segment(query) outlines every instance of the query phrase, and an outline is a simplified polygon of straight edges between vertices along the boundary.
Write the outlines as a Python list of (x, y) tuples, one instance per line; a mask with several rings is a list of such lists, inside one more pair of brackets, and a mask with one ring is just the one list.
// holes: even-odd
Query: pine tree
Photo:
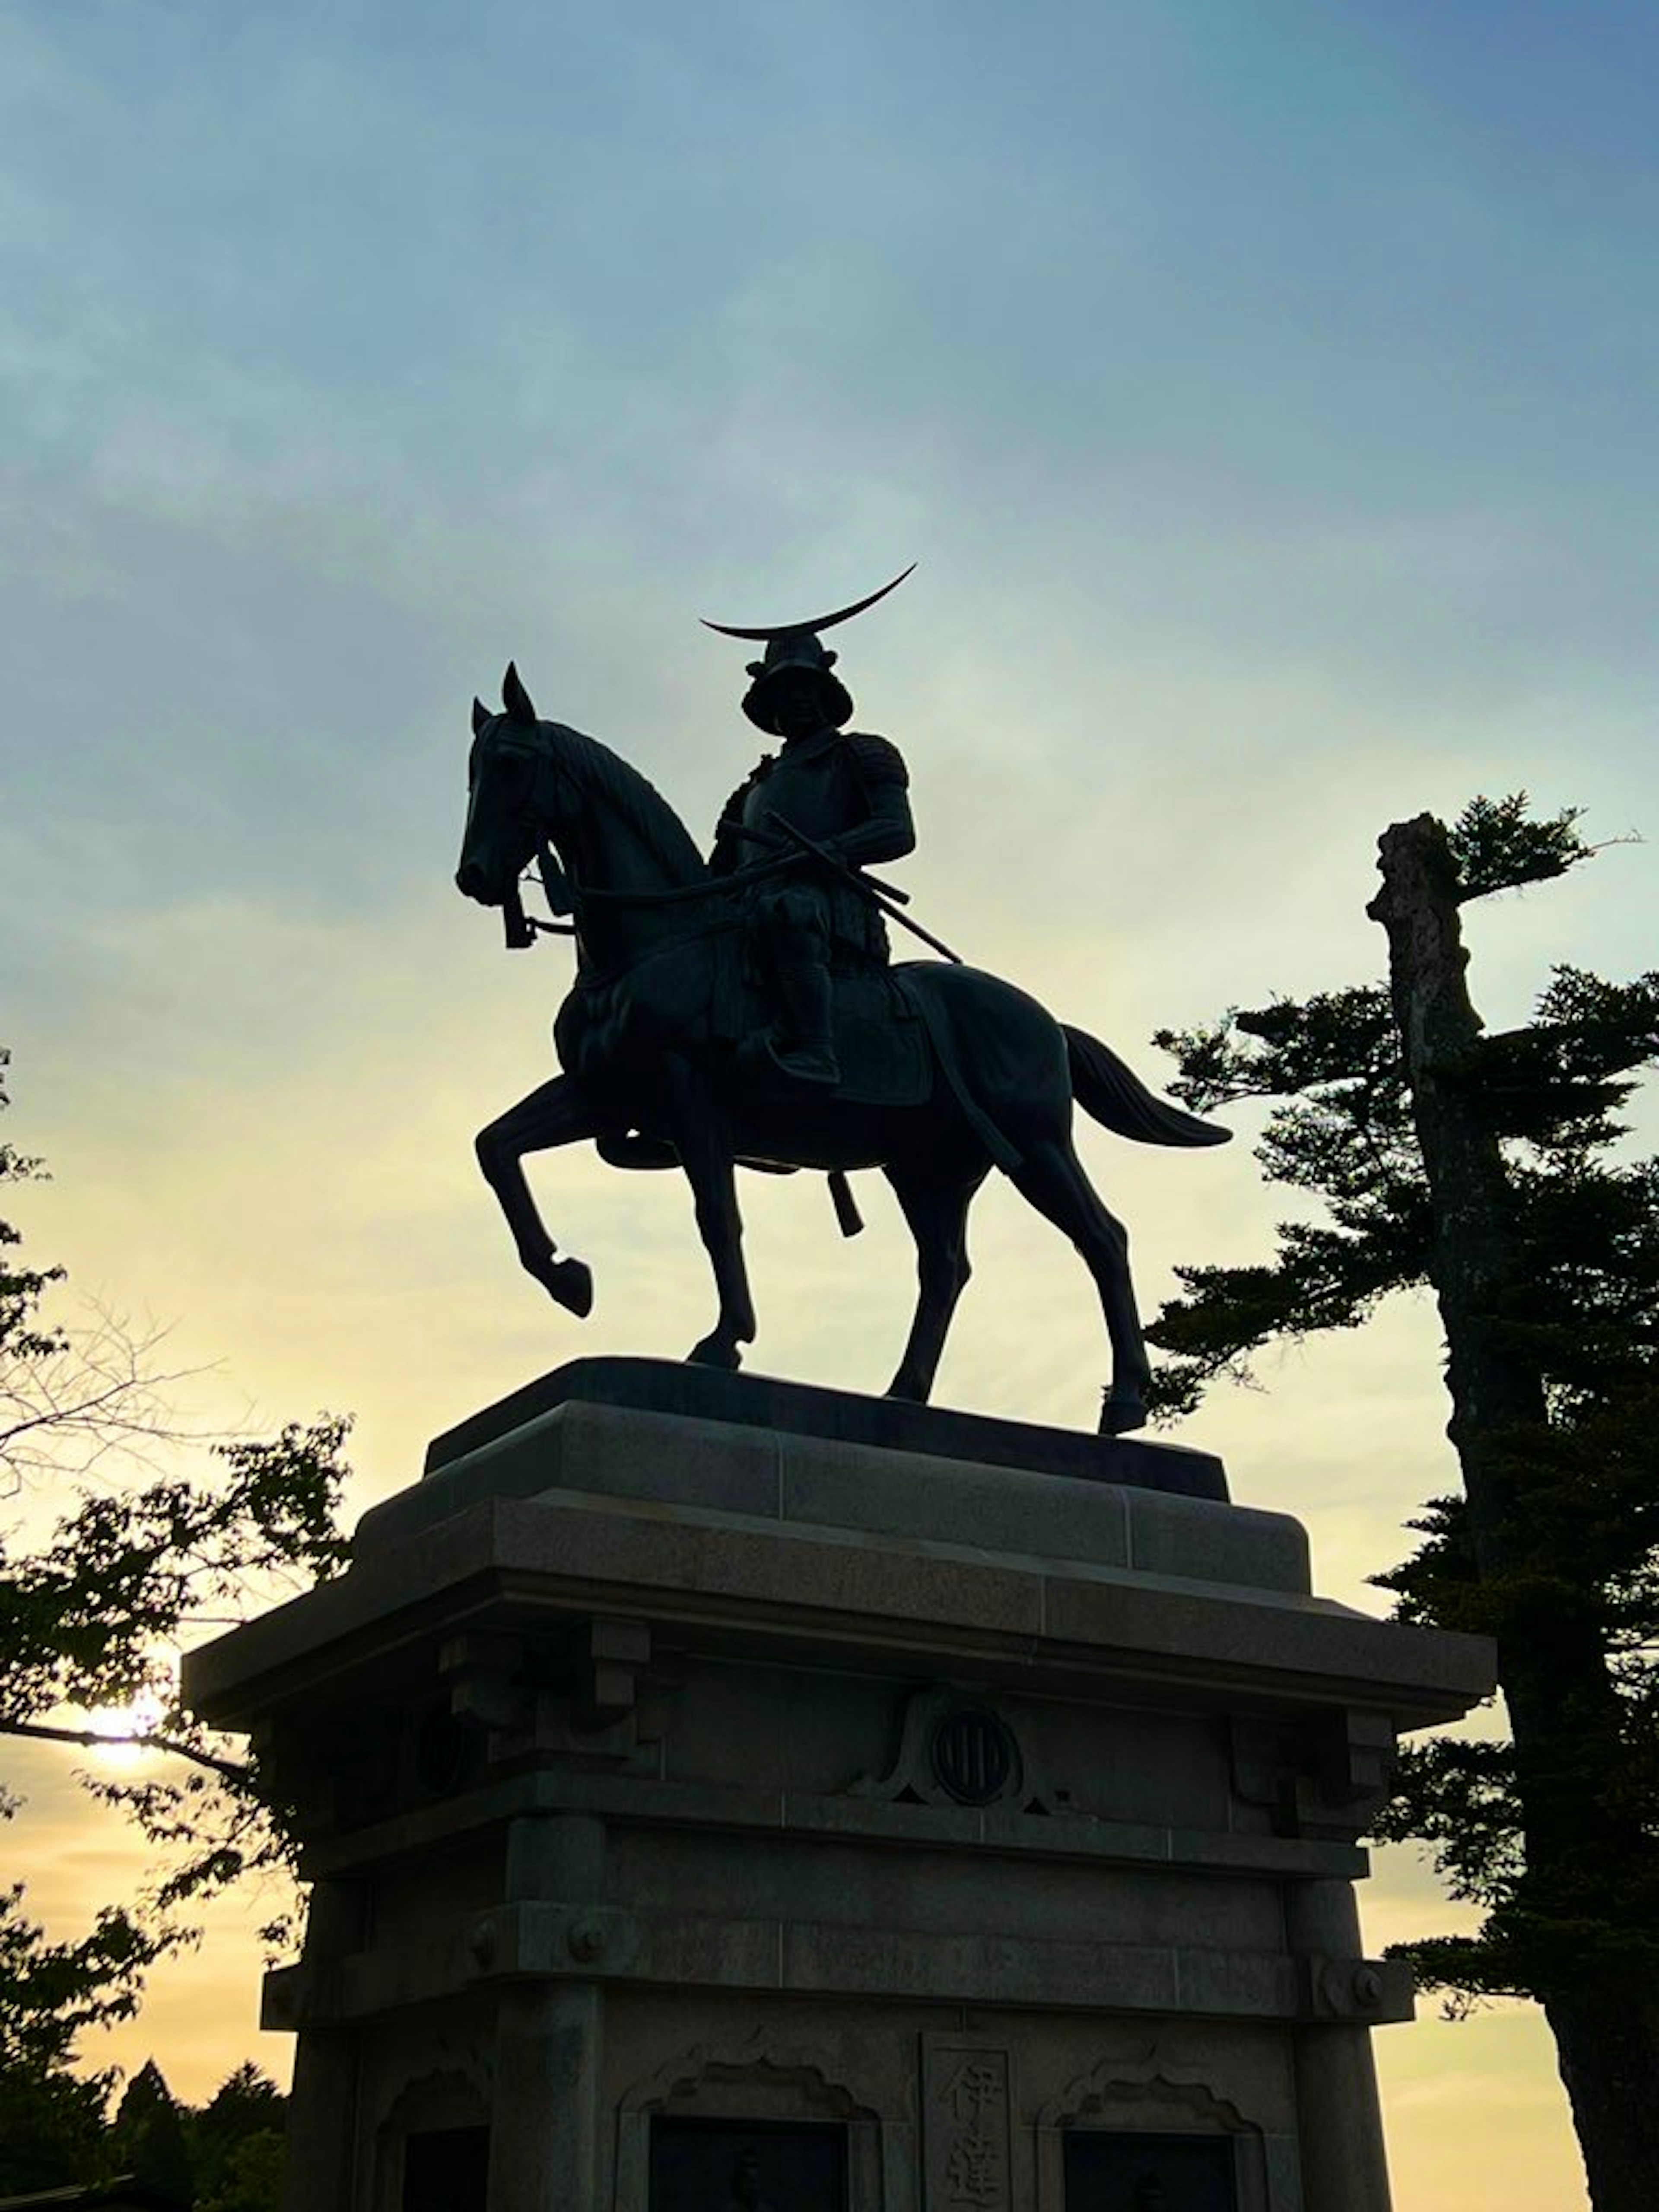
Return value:
[(287, 2102), (273, 2081), (250, 2060), (231, 2071), (205, 2106), (190, 2115), (188, 2129), (198, 2202), (216, 2206), (222, 2197), (240, 2203), (263, 2178), (279, 2169)]
[(195, 2187), (183, 2117), (155, 2059), (149, 2058), (130, 2082), (118, 2107), (105, 2154), (118, 2172), (174, 2198), (183, 2207), (193, 2203)]
[(1171, 1358), (1158, 1376), (1156, 1401), (1166, 1414), (1188, 1410), (1216, 1376), (1241, 1375), (1263, 1344), (1361, 1324), (1392, 1291), (1431, 1284), (1440, 1306), (1461, 1494), (1432, 1499), (1414, 1527), (1425, 1540), (1410, 1560), (1376, 1579), (1396, 1593), (1401, 1618), (1494, 1635), (1512, 1736), (1502, 1743), (1441, 1739), (1403, 1755), (1399, 1792), (1377, 1832), (1428, 1838), (1455, 1894), (1483, 1908), (1478, 1935), (1405, 1946), (1424, 1978), (1465, 2004), (1494, 1993), (1535, 1998), (1553, 2033), (1596, 2212), (1648, 2212), (1659, 2166), (1659, 1161), (1622, 1159), (1620, 1113), (1637, 1072), (1659, 1060), (1659, 974), (1621, 985), (1559, 967), (1522, 1030), (1487, 1036), (1468, 997), (1458, 909), (1471, 899), (1561, 875), (1592, 857), (1571, 812), (1538, 821), (1522, 796), (1474, 802), (1450, 830), (1428, 816), (1394, 826), (1380, 842), (1382, 889), (1368, 909), (1389, 933), (1389, 981), (1228, 1015), (1212, 1029), (1158, 1037), (1181, 1062), (1176, 1092), (1199, 1112), (1249, 1097), (1277, 1100), (1259, 1154), (1269, 1179), (1322, 1199), (1324, 1220), (1282, 1224), (1271, 1263), (1178, 1270), (1184, 1286), (1147, 1333)]

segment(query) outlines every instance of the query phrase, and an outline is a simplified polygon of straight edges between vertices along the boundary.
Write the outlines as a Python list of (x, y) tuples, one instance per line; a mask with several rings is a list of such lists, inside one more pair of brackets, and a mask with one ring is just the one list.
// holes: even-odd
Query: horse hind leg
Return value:
[(559, 1304), (580, 1318), (592, 1310), (593, 1288), (591, 1270), (580, 1260), (556, 1257), (556, 1247), (544, 1225), (523, 1172), (522, 1159), (530, 1152), (556, 1147), (592, 1135), (595, 1127), (586, 1099), (570, 1078), (561, 1076), (546, 1082), (480, 1132), (474, 1144), (479, 1166), (501, 1206), (523, 1267)]
[(1090, 1182), (1068, 1139), (1044, 1139), (1032, 1146), (1011, 1178), (1024, 1197), (1073, 1241), (1096, 1284), (1112, 1348), (1113, 1372), (1098, 1425), (1102, 1434), (1119, 1434), (1140, 1427), (1146, 1421), (1145, 1390), (1151, 1375), (1129, 1270), (1127, 1231), (1106, 1207)]
[(969, 1207), (987, 1172), (983, 1166), (966, 1179), (945, 1180), (912, 1167), (896, 1169), (890, 1164), (886, 1172), (916, 1243), (919, 1297), (904, 1353), (886, 1395), (925, 1403), (929, 1397), (954, 1310), (971, 1273), (965, 1237)]

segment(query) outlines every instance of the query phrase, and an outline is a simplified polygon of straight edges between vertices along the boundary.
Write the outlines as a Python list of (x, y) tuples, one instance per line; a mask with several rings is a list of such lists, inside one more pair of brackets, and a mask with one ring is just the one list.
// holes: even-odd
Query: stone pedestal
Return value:
[(1219, 1462), (1204, 1456), (636, 1361), (578, 1362), (438, 1442), (422, 1482), (364, 1517), (347, 1575), (191, 1656), (186, 1695), (216, 1724), (252, 1730), (276, 1785), (298, 1804), (316, 1896), (304, 1960), (267, 1981), (266, 2024), (297, 2031), (293, 2212), (1387, 2212), (1369, 2031), (1412, 2012), (1406, 1972), (1360, 1957), (1351, 1886), (1366, 1869), (1356, 1838), (1386, 1785), (1395, 1731), (1455, 1717), (1492, 1686), (1491, 1650), (1478, 1640), (1385, 1625), (1311, 1595), (1300, 1526), (1229, 1504)]

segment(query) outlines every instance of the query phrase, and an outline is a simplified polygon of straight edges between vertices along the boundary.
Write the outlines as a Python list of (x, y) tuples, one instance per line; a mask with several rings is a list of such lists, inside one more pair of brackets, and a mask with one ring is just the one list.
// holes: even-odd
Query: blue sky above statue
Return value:
[[(452, 888), (471, 694), (514, 657), (540, 710), (616, 744), (702, 836), (756, 752), (732, 647), (697, 620), (842, 605), (913, 557), (917, 574), (855, 629), (858, 724), (902, 748), (919, 838), (904, 883), (940, 935), (1158, 1074), (1150, 1031), (1383, 970), (1382, 933), (1365, 919), (1377, 833), (1391, 820), (1523, 786), (1598, 839), (1657, 828), (1653, 665), (1654, 16), (1620, 0), (1585, 15), (1521, 0), (1002, 9), (969, 0), (641, 3), (620, 21), (563, 5), (17, 0), (0, 18), (5, 291), (5, 795), (0, 842), (15, 1142), (49, 1154), (58, 1181), (19, 1195), (35, 1249), (118, 1307), (179, 1316), (179, 1361), (224, 1360), (206, 1398), (264, 1419), (355, 1407), (360, 1507), (409, 1481), (429, 1434), (575, 1352), (681, 1352), (704, 1324), (708, 1286), (678, 1177), (614, 1175), (576, 1149), (536, 1170), (538, 1192), (599, 1286), (590, 1321), (561, 1316), (514, 1267), (470, 1152), (472, 1132), (550, 1071), (544, 1030), (569, 973), (561, 944), (514, 958)], [(1268, 1395), (1218, 1398), (1188, 1433), (1226, 1456), (1235, 1496), (1309, 1518), (1323, 1589), (1370, 1604), (1363, 1577), (1402, 1556), (1401, 1520), (1449, 1480), (1430, 1310), (1406, 1304), (1362, 1334), (1267, 1368)], [(1520, 2013), (1379, 2038), (1401, 2212), (1570, 2212), (1578, 2170), (1543, 2035)], [(850, 1245), (802, 1177), (745, 1191), (761, 1369), (879, 1389), (909, 1306), (908, 1239), (877, 1184)], [(1105, 1377), (1094, 1296), (1072, 1252), (994, 1178), (975, 1216), (976, 1266), (937, 1383), (940, 1402), (1072, 1422)], [(1623, 975), (1650, 964), (1659, 911), (1651, 846), (1471, 915), (1482, 1013), (1516, 1021), (1555, 958)], [(1264, 1252), (1271, 1218), (1241, 1114), (1237, 1144), (1193, 1159), (1085, 1138), (1089, 1172), (1133, 1231), (1136, 1279), (1150, 1310), (1179, 1260)], [(227, 1923), (117, 2049), (197, 2095), (255, 2042), (253, 1943)], [(39, 1908), (66, 1929), (139, 1869), (46, 1753), (7, 1765), (32, 1802), (7, 1839)], [(1366, 1905), (1370, 1947), (1452, 1920), (1408, 1854), (1389, 1852)]]

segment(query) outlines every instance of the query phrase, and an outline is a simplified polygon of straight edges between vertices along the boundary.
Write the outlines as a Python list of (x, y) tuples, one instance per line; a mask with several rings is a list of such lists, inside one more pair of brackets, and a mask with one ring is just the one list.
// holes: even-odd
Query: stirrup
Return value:
[(798, 1044), (783, 1049), (769, 1034), (763, 1040), (769, 1066), (792, 1082), (827, 1088), (838, 1087), (842, 1079), (839, 1064), (829, 1041), (816, 1045)]

